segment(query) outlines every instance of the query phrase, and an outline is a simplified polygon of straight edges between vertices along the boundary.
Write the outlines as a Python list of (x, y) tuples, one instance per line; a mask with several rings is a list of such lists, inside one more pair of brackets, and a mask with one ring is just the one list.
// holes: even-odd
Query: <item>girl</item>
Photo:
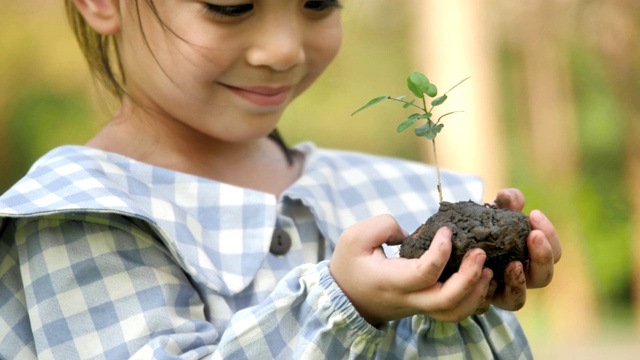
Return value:
[[(317, 149), (307, 142), (289, 150), (274, 130), (286, 106), (313, 83), (337, 54), (341, 41), (340, 4), (337, 0), (159, 0), (66, 0), (68, 15), (94, 75), (121, 100), (119, 109), (105, 128), (84, 146), (61, 146), (40, 159), (25, 177), (0, 198), (0, 358), (112, 359), (139, 358), (289, 359), (344, 358), (531, 358), (529, 347), (513, 311), (524, 305), (526, 289), (548, 285), (561, 249), (552, 224), (538, 211), (532, 212), (528, 267), (514, 261), (505, 272), (506, 286), (498, 291), (490, 269), (482, 269), (486, 256), (479, 248), (468, 253), (458, 272), (444, 283), (436, 282), (451, 251), (451, 230), (441, 228), (431, 248), (418, 260), (387, 258), (382, 245), (398, 243), (429, 214), (437, 209), (431, 166), (353, 153)], [(475, 178), (448, 173), (443, 178), (451, 200), (481, 199), (481, 182)], [(521, 211), (525, 200), (517, 189), (498, 193), (498, 203)]]

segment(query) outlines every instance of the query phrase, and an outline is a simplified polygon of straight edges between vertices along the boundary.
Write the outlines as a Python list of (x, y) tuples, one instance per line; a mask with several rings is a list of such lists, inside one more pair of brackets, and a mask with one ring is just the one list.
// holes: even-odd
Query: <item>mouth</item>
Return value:
[(292, 90), (292, 86), (280, 86), (276, 87), (262, 86), (246, 86), (238, 87), (225, 84), (221, 84), (225, 87), (238, 96), (246, 100), (255, 105), (268, 107), (273, 106), (278, 106), (284, 104), (289, 99)]

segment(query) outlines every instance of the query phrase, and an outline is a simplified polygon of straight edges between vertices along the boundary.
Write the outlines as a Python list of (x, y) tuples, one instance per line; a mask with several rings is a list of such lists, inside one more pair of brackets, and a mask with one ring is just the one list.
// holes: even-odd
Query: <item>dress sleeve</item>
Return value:
[(256, 307), (243, 310), (235, 315), (230, 326), (223, 335), (224, 347), (216, 354), (215, 359), (246, 359), (265, 358), (295, 359), (471, 359), (525, 360), (533, 358), (523, 332), (514, 314), (492, 307), (484, 314), (470, 317), (459, 323), (449, 323), (437, 321), (427, 316), (417, 315), (390, 322), (379, 328), (372, 327), (360, 316), (330, 275), (327, 261), (316, 265), (302, 266), (293, 271), (281, 282), (268, 300)]
[(327, 260), (316, 265), (311, 264), (298, 267), (291, 272), (279, 283), (269, 298), (258, 306), (240, 311), (233, 318), (231, 324), (223, 334), (222, 341), (226, 346), (213, 359), (254, 359), (265, 358), (290, 359), (372, 359), (385, 333), (384, 328), (380, 329), (373, 327), (361, 317), (330, 275)]
[[(13, 237), (15, 260), (13, 268), (4, 258), (3, 266), (11, 267), (12, 278), (21, 282), (21, 291), (14, 286), (14, 307), (23, 306), (20, 324), (3, 336), (7, 338), (19, 338), (24, 349), (18, 349), (15, 343), (13, 352), (32, 350), (40, 357), (58, 359), (88, 359), (93, 358), (124, 359), (132, 357), (145, 358), (164, 358), (180, 354), (184, 358), (200, 358), (213, 352), (215, 343), (219, 336), (212, 325), (204, 318), (204, 305), (195, 289), (165, 248), (150, 235), (124, 217), (85, 214), (76, 216), (60, 215), (12, 221), (14, 229), (6, 229), (4, 238)], [(3, 317), (8, 313), (4, 306), (0, 310)]]

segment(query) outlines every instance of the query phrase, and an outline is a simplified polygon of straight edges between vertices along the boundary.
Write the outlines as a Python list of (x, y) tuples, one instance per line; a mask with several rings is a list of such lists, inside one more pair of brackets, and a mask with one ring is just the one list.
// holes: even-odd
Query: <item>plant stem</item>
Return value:
[(443, 197), (441, 181), (440, 171), (437, 154), (436, 150), (436, 146), (435, 139), (433, 139), (432, 142), (433, 149), (434, 159), (437, 175), (437, 188), (439, 196), (439, 203), (443, 203)]
[(431, 112), (433, 109), (433, 105), (432, 107), (428, 112), (427, 109), (427, 103), (426, 96), (423, 94), (422, 98), (423, 102), (423, 108), (422, 110), (426, 113)]
[[(437, 155), (435, 137), (432, 141), (433, 152), (434, 156), (434, 160), (436, 169), (437, 177), (437, 188), (439, 196), (439, 203), (443, 203), (443, 198), (441, 181), (440, 170)], [(427, 112), (427, 103), (426, 98), (423, 94), (423, 107), (424, 107), (423, 111)], [(429, 111), (430, 113), (433, 109), (434, 107), (433, 105)]]

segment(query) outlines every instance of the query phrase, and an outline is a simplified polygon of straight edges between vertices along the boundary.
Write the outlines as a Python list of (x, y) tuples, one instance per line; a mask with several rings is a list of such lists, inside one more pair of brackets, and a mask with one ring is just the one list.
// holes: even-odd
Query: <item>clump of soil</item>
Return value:
[(400, 256), (406, 258), (418, 258), (428, 249), (437, 230), (444, 226), (449, 227), (452, 231), (452, 252), (449, 260), (439, 280), (444, 281), (457, 271), (465, 254), (473, 248), (481, 248), (487, 253), (487, 259), (484, 266), (493, 269), (494, 278), (499, 284), (503, 282), (505, 267), (512, 261), (520, 261), (524, 263), (528, 259), (526, 244), (526, 239), (531, 229), (528, 217), (519, 211), (504, 209), (499, 209), (494, 205), (487, 204), (481, 205), (470, 201), (456, 203), (442, 202), (438, 212), (432, 216), (412, 234), (404, 240), (400, 248)]

